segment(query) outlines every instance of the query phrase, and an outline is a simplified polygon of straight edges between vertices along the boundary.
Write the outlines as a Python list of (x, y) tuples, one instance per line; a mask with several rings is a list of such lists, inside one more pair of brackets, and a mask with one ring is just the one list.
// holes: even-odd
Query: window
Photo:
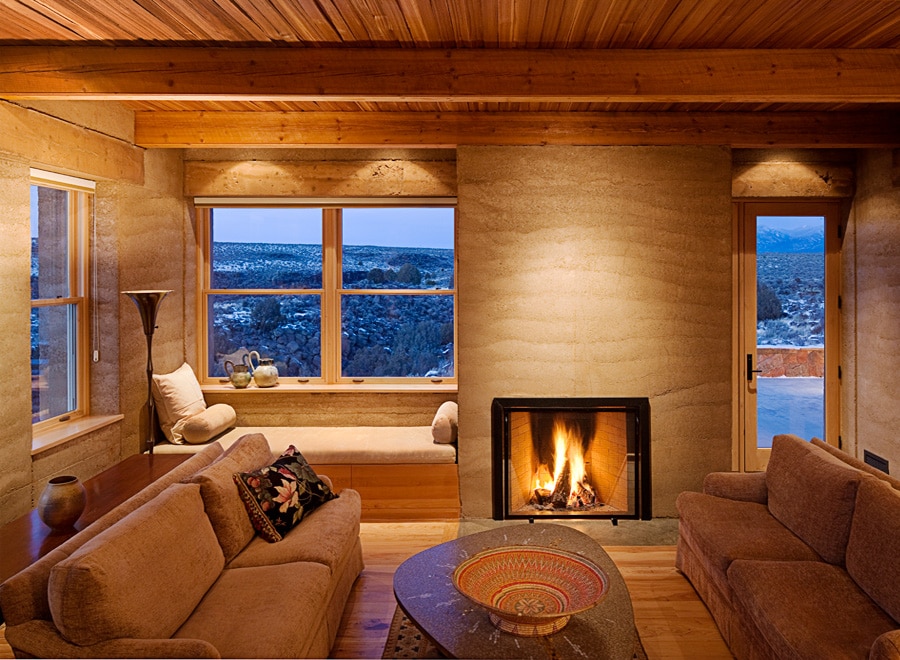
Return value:
[(205, 237), (201, 260), (201, 299), (206, 379), (224, 379), (226, 359), (238, 364), (249, 350), (274, 359), (282, 383), (455, 383), (455, 209), (451, 206), (406, 206), (384, 207), (357, 205), (340, 208), (297, 206), (263, 207), (222, 205), (204, 209), (200, 215)]
[(86, 332), (86, 278), (85, 235), (91, 211), (93, 182), (32, 169), (30, 190), (31, 240), (31, 321), (32, 422), (37, 425), (50, 421), (66, 420), (86, 413), (87, 391)]

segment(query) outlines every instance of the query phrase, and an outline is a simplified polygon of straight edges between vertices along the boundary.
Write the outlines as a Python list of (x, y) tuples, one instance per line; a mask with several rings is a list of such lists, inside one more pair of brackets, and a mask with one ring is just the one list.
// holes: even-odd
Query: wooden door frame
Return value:
[(744, 471), (763, 470), (768, 462), (769, 449), (759, 449), (751, 455), (748, 451), (748, 437), (755, 437), (755, 418), (748, 424), (748, 416), (744, 414), (748, 403), (745, 355), (749, 352), (751, 335), (755, 338), (756, 300), (756, 286), (751, 287), (746, 296), (741, 294), (745, 282), (756, 280), (756, 264), (755, 243), (748, 251), (746, 226), (749, 218), (760, 216), (823, 216), (825, 220), (825, 398), (824, 441), (840, 447), (841, 353), (840, 321), (841, 291), (840, 249), (842, 241), (841, 200), (818, 198), (814, 199), (776, 198), (733, 199), (733, 335), (735, 350), (732, 372), (734, 386), (733, 411), (733, 429), (735, 440), (733, 447), (733, 469)]

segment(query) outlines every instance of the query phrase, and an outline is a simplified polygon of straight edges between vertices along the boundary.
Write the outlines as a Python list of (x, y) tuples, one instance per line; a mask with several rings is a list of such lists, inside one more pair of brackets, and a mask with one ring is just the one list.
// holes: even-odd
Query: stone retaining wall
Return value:
[(759, 377), (824, 377), (824, 348), (766, 348), (762, 347), (757, 349), (758, 368), (762, 370)]

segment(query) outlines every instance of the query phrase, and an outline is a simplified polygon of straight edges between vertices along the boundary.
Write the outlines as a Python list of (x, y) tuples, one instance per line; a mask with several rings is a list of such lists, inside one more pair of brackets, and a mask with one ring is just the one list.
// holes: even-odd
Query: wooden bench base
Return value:
[(327, 475), (332, 481), (336, 491), (346, 487), (359, 491), (362, 499), (362, 521), (369, 522), (448, 520), (458, 520), (460, 513), (459, 482), (457, 464), (336, 464), (311, 466), (317, 473)]

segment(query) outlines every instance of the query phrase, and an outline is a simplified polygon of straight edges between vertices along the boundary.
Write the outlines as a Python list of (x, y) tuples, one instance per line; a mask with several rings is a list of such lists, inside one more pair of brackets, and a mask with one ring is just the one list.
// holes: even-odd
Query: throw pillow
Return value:
[(177, 429), (183, 437), (184, 441), (190, 444), (201, 444), (207, 442), (227, 429), (231, 428), (236, 423), (236, 412), (230, 405), (220, 403), (212, 405), (203, 411), (180, 421), (173, 426), (173, 431)]
[(248, 473), (235, 473), (233, 477), (254, 528), (268, 542), (278, 542), (308, 514), (322, 504), (337, 497), (325, 483), (319, 478), (299, 451), (292, 444), (273, 464)]
[(190, 366), (185, 363), (175, 371), (167, 374), (153, 374), (152, 393), (157, 409), (161, 427), (169, 441), (176, 444), (183, 444), (184, 440), (180, 428), (174, 428), (177, 423), (207, 409), (200, 385)]
[(448, 401), (441, 404), (437, 411), (432, 423), (432, 435), (435, 443), (444, 444), (455, 443), (457, 440), (458, 416), (458, 406), (456, 402)]

